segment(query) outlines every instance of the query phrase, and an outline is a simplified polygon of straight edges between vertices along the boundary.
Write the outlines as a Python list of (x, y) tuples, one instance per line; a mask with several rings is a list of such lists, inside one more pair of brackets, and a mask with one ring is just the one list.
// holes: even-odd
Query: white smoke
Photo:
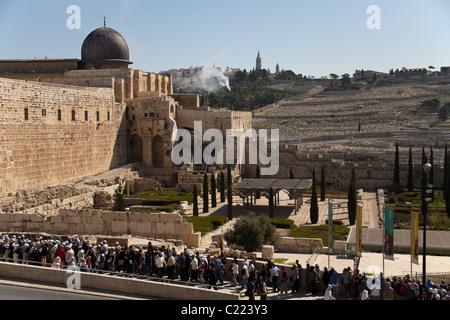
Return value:
[(203, 67), (200, 72), (197, 73), (194, 77), (193, 86), (210, 92), (215, 92), (225, 86), (230, 92), (231, 90), (229, 83), (229, 79), (222, 70), (221, 68), (213, 67)]

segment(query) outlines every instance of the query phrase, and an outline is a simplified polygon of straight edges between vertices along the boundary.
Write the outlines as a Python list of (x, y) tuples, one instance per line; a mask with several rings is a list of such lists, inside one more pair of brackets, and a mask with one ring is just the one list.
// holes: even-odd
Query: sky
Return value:
[[(0, 59), (67, 58), (81, 59), (81, 48), (83, 41), (90, 32), (103, 25), (103, 20), (106, 15), (106, 24), (120, 33), (128, 43), (132, 68), (157, 73), (170, 69), (212, 65), (252, 70), (255, 66), (258, 49), (261, 55), (263, 68), (274, 72), (277, 62), (282, 70), (291, 70), (298, 74), (317, 77), (327, 76), (332, 73), (340, 75), (347, 73), (352, 74), (357, 69), (374, 70), (384, 72), (394, 69), (450, 66), (450, 1), (446, 0), (279, 0), (229, 0), (225, 1), (209, 0), (69, 0), (0, 0)], [(79, 29), (68, 28), (67, 21), (79, 21)], [(67, 9), (72, 5), (79, 6), (79, 17)], [(377, 11), (367, 11), (373, 5), (377, 6)]]

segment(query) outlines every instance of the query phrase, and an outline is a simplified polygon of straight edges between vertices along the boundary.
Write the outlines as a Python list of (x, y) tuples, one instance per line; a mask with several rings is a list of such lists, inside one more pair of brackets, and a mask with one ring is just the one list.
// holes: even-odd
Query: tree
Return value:
[(209, 211), (209, 205), (208, 184), (208, 177), (206, 172), (205, 171), (203, 182), (203, 213), (208, 213)]
[(441, 102), (440, 101), (438, 98), (434, 98), (423, 101), (420, 105), (422, 107), (427, 107), (428, 109), (428, 111), (433, 112), (437, 111), (439, 107)]
[(270, 223), (269, 219), (263, 215), (257, 215), (253, 212), (251, 212), (237, 220), (232, 229), (225, 232), (224, 237), (225, 241), (244, 247), (247, 252), (253, 252), (258, 249), (261, 249), (263, 245), (267, 244), (276, 245), (278, 239), (276, 233), (276, 229), (274, 225)]
[(211, 207), (213, 208), (217, 207), (216, 190), (216, 184), (215, 175), (216, 174), (212, 173), (211, 178)]
[(350, 85), (351, 83), (350, 75), (346, 73), (347, 74), (342, 75), (341, 81), (341, 85), (344, 86)]
[(339, 76), (338, 75), (334, 73), (330, 73), (330, 75), (329, 75), (331, 79), (335, 80), (339, 78)]
[(410, 146), (409, 152), (408, 171), (408, 179), (407, 183), (408, 191), (411, 192), (414, 190), (413, 165), (412, 153), (412, 149)]
[(197, 187), (198, 186), (194, 185), (193, 196), (193, 216), (198, 216), (198, 194)]
[(115, 211), (124, 212), (126, 208), (124, 197), (120, 187), (117, 189), (116, 189), (114, 197), (114, 202), (113, 209), (111, 210)]
[(274, 192), (272, 186), (269, 191), (269, 217), (273, 219), (274, 217)]
[(220, 177), (220, 200), (222, 203), (225, 202), (225, 180), (223, 172), (221, 170)]
[(350, 185), (348, 191), (348, 216), (350, 225), (354, 225), (356, 221), (357, 207), (357, 200), (356, 179), (355, 170), (353, 167)]
[(227, 209), (227, 215), (229, 220), (231, 221), (233, 218), (233, 210), (232, 206), (233, 204), (232, 187), (231, 189), (232, 183), (231, 169), (230, 165), (228, 165), (228, 169), (227, 176), (228, 180), (227, 183), (227, 198), (228, 202)]
[(400, 172), (399, 155), (399, 146), (397, 141), (396, 146), (395, 157), (394, 174), (394, 184), (396, 185), (400, 184)]
[[(260, 179), (260, 169), (259, 165), (257, 165), (256, 170), (256, 179)], [(255, 199), (259, 199), (261, 198), (261, 194), (260, 191), (256, 191), (255, 198)]]
[(310, 220), (312, 224), (316, 224), (318, 221), (318, 212), (319, 214), (318, 202), (317, 197), (316, 184), (315, 169), (313, 169), (313, 175), (312, 192), (310, 210)]
[(448, 118), (448, 109), (450, 105), (450, 103), (447, 103), (441, 107), (439, 111), (439, 120), (444, 121), (446, 121)]
[(321, 198), (320, 196), (321, 201), (325, 201), (326, 195), (326, 185), (325, 170), (325, 166), (322, 166), (321, 169)]

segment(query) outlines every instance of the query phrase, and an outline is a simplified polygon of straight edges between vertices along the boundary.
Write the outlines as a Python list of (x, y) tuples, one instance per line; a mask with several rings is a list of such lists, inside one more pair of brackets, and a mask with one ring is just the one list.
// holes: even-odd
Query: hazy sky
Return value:
[[(211, 65), (235, 67), (249, 70), (255, 67), (255, 58), (260, 49), (263, 67), (275, 71), (276, 63), (280, 64), (281, 69), (290, 69), (297, 73), (319, 77), (335, 73), (340, 75), (362, 69), (388, 72), (390, 68), (440, 67), (450, 65), (450, 0), (317, 0), (313, 1), (291, 0), (229, 0), (225, 1), (209, 0), (89, 0), (73, 1), (59, 0), (0, 0), (0, 59), (67, 58), (81, 58), (81, 46), (84, 39), (91, 31), (103, 25), (103, 16), (107, 16), (107, 25), (123, 35), (129, 46), (133, 68), (156, 73), (169, 69)], [(72, 14), (66, 11), (71, 4), (80, 7), (80, 29), (69, 29), (66, 23)], [(374, 12), (366, 13), (370, 5), (376, 5), (380, 10), (379, 20), (374, 20)], [(381, 29), (368, 29), (367, 20), (378, 24)]]

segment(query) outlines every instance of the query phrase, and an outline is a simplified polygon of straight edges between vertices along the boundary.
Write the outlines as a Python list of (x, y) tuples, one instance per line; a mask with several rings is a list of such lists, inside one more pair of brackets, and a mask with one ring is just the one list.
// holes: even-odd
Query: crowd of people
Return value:
[[(390, 278), (369, 277), (365, 274), (347, 267), (340, 274), (333, 267), (320, 269), (319, 264), (302, 266), (297, 259), (293, 265), (282, 265), (274, 263), (270, 258), (263, 261), (245, 258), (241, 260), (224, 255), (214, 256), (191, 252), (186, 247), (178, 252), (176, 247), (167, 248), (163, 245), (155, 246), (149, 241), (146, 247), (115, 243), (111, 244), (106, 240), (94, 243), (82, 238), (39, 236), (31, 240), (24, 236), (4, 235), (0, 237), (0, 259), (15, 263), (39, 265), (58, 269), (77, 266), (82, 272), (113, 273), (164, 278), (195, 282), (217, 290), (226, 281), (227, 285), (244, 294), (253, 301), (257, 296), (262, 300), (268, 299), (269, 294), (290, 295), (299, 294), (301, 286), (304, 293), (319, 297), (323, 295), (324, 300), (348, 299), (373, 300), (407, 300), (422, 299), (422, 285), (420, 280), (412, 279), (408, 276), (401, 278), (394, 277)], [(426, 283), (427, 300), (448, 300), (447, 285), (443, 279), (438, 285), (429, 279)]]

